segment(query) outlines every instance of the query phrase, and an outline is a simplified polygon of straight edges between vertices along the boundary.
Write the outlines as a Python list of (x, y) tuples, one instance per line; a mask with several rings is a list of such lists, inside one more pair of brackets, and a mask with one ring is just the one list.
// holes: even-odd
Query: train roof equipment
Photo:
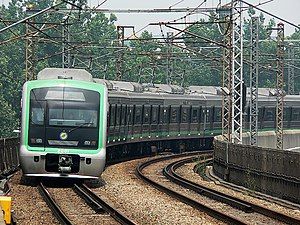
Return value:
[(38, 73), (37, 78), (39, 80), (59, 79), (66, 79), (77, 80), (82, 81), (93, 82), (93, 79), (91, 74), (85, 70), (84, 69), (62, 68), (45, 68)]

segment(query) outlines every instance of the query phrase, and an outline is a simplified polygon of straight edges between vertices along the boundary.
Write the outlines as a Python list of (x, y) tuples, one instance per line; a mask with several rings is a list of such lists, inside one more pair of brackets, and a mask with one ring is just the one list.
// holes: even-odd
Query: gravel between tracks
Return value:
[[(103, 187), (92, 189), (94, 192), (110, 202), (134, 221), (139, 224), (223, 224), (223, 223), (167, 195), (151, 187), (135, 176), (135, 169), (139, 162), (145, 161), (145, 159), (126, 162), (108, 167), (103, 174), (102, 177), (107, 184)], [(17, 172), (10, 180), (11, 190), (10, 194), (13, 198), (12, 208), (19, 225), (28, 224), (36, 225), (37, 224), (59, 224), (40, 195), (36, 187), (26, 186), (20, 184), (21, 172)], [(215, 189), (254, 203), (258, 202), (262, 205), (290, 215), (300, 216), (299, 210), (286, 209), (273, 203), (254, 198), (244, 193), (237, 192), (203, 180), (197, 174), (193, 173), (193, 169), (194, 163), (190, 163), (179, 169), (177, 171), (186, 178), (206, 185)], [(161, 175), (161, 170), (154, 168), (154, 173), (147, 169), (146, 172), (151, 173), (151, 178), (163, 180), (165, 185), (173, 185)], [(71, 215), (76, 216), (76, 210), (72, 210), (72, 206), (66, 203), (66, 207), (69, 208)], [(89, 218), (94, 217), (89, 211), (84, 214)], [(176, 191), (182, 191), (183, 188), (177, 187)], [(190, 195), (190, 191), (185, 191), (187, 195)], [(71, 195), (71, 199), (79, 197)], [(61, 199), (65, 198), (61, 195)], [(265, 220), (265, 224), (269, 223)]]
[(52, 214), (46, 203), (41, 196), (37, 188), (20, 184), (21, 174), (22, 174), (19, 170), (10, 180), (10, 184), (11, 190), (10, 194), (12, 197), (12, 209), (14, 213), (16, 219), (19, 225), (36, 225), (40, 224), (47, 225), (60, 224)]
[(98, 224), (107, 225), (120, 224), (116, 221), (106, 213), (102, 214), (98, 214), (89, 206), (70, 188), (47, 188), (55, 200), (63, 211), (72, 222), (79, 225), (86, 224)]
[(173, 159), (153, 164), (146, 168), (144, 173), (148, 175), (157, 182), (161, 183), (166, 186), (182, 194), (187, 196), (208, 206), (215, 209), (239, 219), (247, 223), (252, 224), (260, 224), (258, 225), (271, 224), (275, 225), (279, 224), (283, 224), (278, 221), (274, 221), (274, 220), (263, 215), (256, 213), (246, 213), (242, 211), (232, 207), (226, 204), (209, 198), (198, 194), (193, 191), (184, 188), (170, 181), (162, 175), (162, 169), (167, 165), (174, 161), (178, 161), (180, 159)]
[(134, 221), (140, 224), (209, 224), (223, 224), (223, 223), (211, 217), (206, 214), (195, 209), (161, 192), (145, 183), (135, 176), (135, 169), (139, 162), (145, 161), (145, 159), (141, 160), (135, 160), (115, 165), (108, 167), (102, 176), (106, 183), (104, 187), (97, 189), (93, 189), (94, 192), (106, 198), (114, 204), (117, 208), (123, 212)]
[(288, 209), (275, 203), (274, 203), (264, 200), (250, 196), (248, 192), (244, 191), (245, 192), (240, 192), (215, 184), (214, 182), (206, 181), (199, 176), (198, 174), (193, 172), (193, 169), (196, 164), (197, 163), (188, 163), (181, 167), (176, 170), (177, 173), (187, 179), (199, 184), (204, 185), (208, 187), (218, 191), (238, 198), (252, 203), (261, 205), (262, 206), (282, 213), (287, 215), (296, 217), (300, 218), (300, 210), (298, 210)]

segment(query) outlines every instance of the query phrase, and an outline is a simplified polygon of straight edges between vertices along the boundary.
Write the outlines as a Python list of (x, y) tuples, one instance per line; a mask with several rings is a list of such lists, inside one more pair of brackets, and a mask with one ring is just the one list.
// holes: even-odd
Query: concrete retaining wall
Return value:
[[(215, 137), (214, 144), (214, 171), (219, 177), (224, 178), (229, 181), (249, 188), (289, 200), (300, 204), (300, 151), (281, 150), (273, 149), (276, 145), (275, 132), (265, 132), (260, 134), (259, 141), (260, 141), (259, 145), (265, 147), (255, 147), (247, 145), (229, 144), (225, 143), (220, 136)], [(284, 137), (285, 148), (292, 148), (299, 145), (300, 135), (300, 130), (295, 131), (286, 131)]]
[[(289, 131), (284, 131), (283, 138), (283, 148), (285, 149), (289, 149), (297, 147), (300, 147), (300, 130), (287, 130)], [(260, 132), (258, 136), (258, 146), (260, 147), (273, 148), (275, 149), (276, 147), (276, 136), (275, 131), (269, 131), (265, 132)], [(249, 139), (250, 134), (249, 133), (245, 133), (243, 138), (243, 142), (245, 145), (249, 145), (250, 143), (250, 137)]]

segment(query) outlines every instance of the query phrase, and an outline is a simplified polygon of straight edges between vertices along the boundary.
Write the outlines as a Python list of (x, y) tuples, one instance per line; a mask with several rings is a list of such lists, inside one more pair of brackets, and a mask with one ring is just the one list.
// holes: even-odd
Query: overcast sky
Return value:
[[(179, 4), (173, 7), (189, 7), (191, 8), (196, 7), (204, 1), (202, 0), (182, 0), (184, 1), (176, 0), (138, 0), (128, 0), (124, 1), (120, 0), (107, 0), (100, 8), (111, 8), (116, 9), (120, 8), (125, 9), (152, 8), (167, 8), (179, 2)], [(300, 0), (273, 0), (273, 1), (259, 7), (269, 12), (285, 19), (296, 24), (300, 24)], [(148, 23), (153, 22), (167, 21), (173, 19), (179, 18), (184, 15), (179, 13), (169, 14), (163, 13), (165, 14), (117, 14), (118, 20), (117, 25), (135, 25), (137, 30), (147, 25)], [(219, 0), (207, 0), (201, 7), (215, 7), (219, 2)], [(248, 0), (246, 1), (252, 4), (256, 4), (265, 2), (268, 0)], [(290, 26), (286, 25), (286, 33), (289, 34), (294, 32), (294, 28)], [(89, 2), (96, 5), (104, 1), (102, 0), (90, 0)], [(223, 0), (220, 2), (225, 3), (230, 2)], [(153, 28), (147, 27), (147, 29), (155, 29)], [(198, 17), (202, 17), (200, 14)], [(194, 17), (193, 19), (198, 19)]]
[[(175, 4), (180, 3), (173, 7), (181, 8), (182, 7), (188, 7), (193, 8), (205, 1), (201, 0), (125, 0), (127, 1), (119, 0), (107, 0), (100, 8), (119, 9), (147, 9), (168, 8)], [(157, 22), (168, 21), (176, 19), (185, 15), (181, 13), (174, 13), (170, 14), (166, 13), (160, 14), (126, 14), (116, 14), (118, 18), (117, 25), (134, 25), (136, 31), (137, 31), (146, 26), (151, 22)], [(269, 12), (285, 19), (291, 22), (296, 24), (300, 24), (300, 0), (273, 0), (273, 1), (259, 7)], [(201, 7), (214, 7), (218, 4), (220, 0), (207, 0)], [(146, 29), (151, 31), (155, 35), (160, 35), (160, 31), (159, 27), (149, 27), (149, 25)], [(285, 31), (287, 35), (294, 32), (294, 27), (286, 24), (285, 27)], [(88, 0), (90, 5), (97, 5), (103, 2), (105, 0)], [(262, 3), (269, 0), (247, 0), (249, 3), (254, 4)], [(196, 20), (204, 15), (199, 14), (189, 19), (191, 21)], [(0, 0), (0, 4), (1, 3), (6, 5), (9, 0)], [(221, 0), (222, 4), (229, 2), (229, 0)], [(277, 19), (275, 23), (279, 22)]]

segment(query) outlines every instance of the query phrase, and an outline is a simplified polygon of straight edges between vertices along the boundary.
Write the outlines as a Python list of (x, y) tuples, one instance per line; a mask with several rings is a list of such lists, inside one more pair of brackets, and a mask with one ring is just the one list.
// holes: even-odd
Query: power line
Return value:
[(299, 26), (280, 17), (275, 15), (275, 14), (270, 13), (267, 11), (260, 8), (245, 1), (241, 0), (240, 1), (258, 10), (271, 16), (284, 22), (290, 25), (296, 27), (294, 28), (300, 29), (300, 26)]

